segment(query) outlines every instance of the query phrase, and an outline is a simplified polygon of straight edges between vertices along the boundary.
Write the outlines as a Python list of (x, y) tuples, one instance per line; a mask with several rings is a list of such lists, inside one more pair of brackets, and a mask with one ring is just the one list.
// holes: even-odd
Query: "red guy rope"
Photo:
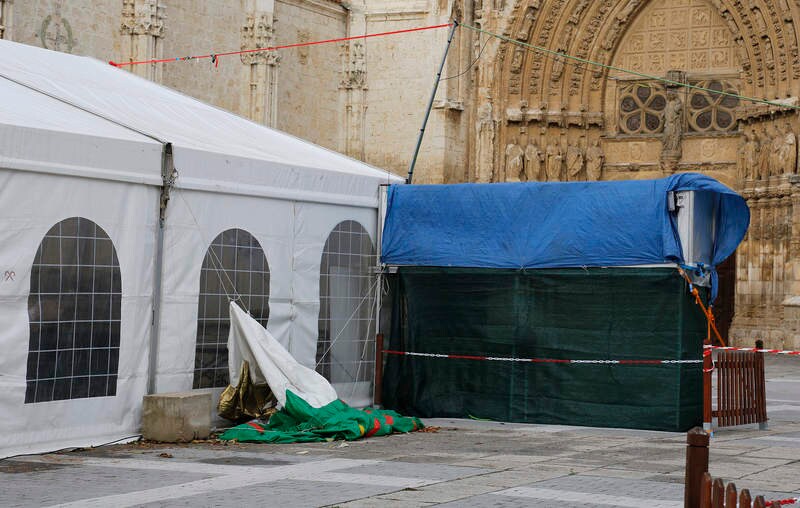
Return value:
[(402, 351), (390, 350), (383, 350), (384, 354), (411, 356), (434, 358), (459, 359), (485, 361), (497, 361), (514, 362), (537, 363), (581, 364), (608, 364), (631, 365), (685, 364), (693, 364), (702, 363), (704, 360), (642, 360), (628, 359), (616, 360), (612, 359), (606, 360), (579, 360), (563, 359), (529, 358), (498, 357), (467, 355), (426, 353)]
[(442, 24), (376, 33), (339, 38), (305, 42), (236, 51), (217, 53), (211, 53), (203, 55), (169, 58), (145, 60), (141, 61), (119, 62), (109, 61), (109, 64), (116, 67), (121, 67), (145, 64), (164, 63), (179, 61), (186, 61), (210, 58), (215, 65), (218, 65), (219, 57), (278, 50), (333, 43), (350, 41), (422, 31), (451, 27), (452, 23)]

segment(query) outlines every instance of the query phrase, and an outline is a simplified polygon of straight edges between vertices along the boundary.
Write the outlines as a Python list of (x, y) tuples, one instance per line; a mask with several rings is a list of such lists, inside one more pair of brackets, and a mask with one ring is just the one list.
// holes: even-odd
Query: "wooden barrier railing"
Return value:
[[(706, 368), (704, 387), (704, 395), (706, 408), (704, 419), (707, 423), (706, 430), (710, 430), (711, 417), (717, 417), (717, 427), (725, 427), (757, 423), (763, 426), (767, 423), (764, 363), (763, 354), (746, 351), (718, 351), (716, 359), (713, 363), (713, 372), (717, 372), (717, 409), (711, 411), (711, 369)], [(711, 364), (708, 358), (706, 364)]]
[(737, 488), (733, 482), (728, 482), (727, 487), (721, 479), (713, 479), (707, 471), (702, 477), (701, 494), (699, 508), (766, 508), (767, 504), (762, 495), (758, 496), (753, 500), (748, 489), (744, 489), (737, 495)]
[(708, 472), (709, 442), (709, 435), (700, 428), (694, 428), (687, 433), (687, 444), (685, 478), (685, 489), (684, 504), (685, 508), (766, 508), (767, 504), (762, 496), (758, 496), (753, 500), (749, 491), (745, 488), (738, 494), (735, 484), (730, 481), (726, 486), (721, 479), (713, 479)]

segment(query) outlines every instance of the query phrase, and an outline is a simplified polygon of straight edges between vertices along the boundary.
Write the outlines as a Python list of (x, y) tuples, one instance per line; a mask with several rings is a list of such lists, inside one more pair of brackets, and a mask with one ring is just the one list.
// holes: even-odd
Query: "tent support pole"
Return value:
[(172, 144), (167, 142), (162, 145), (162, 184), (159, 205), (159, 211), (156, 235), (156, 252), (154, 264), (154, 271), (153, 302), (151, 338), (149, 352), (147, 394), (156, 394), (156, 376), (158, 361), (158, 354), (161, 314), (161, 299), (163, 272), (164, 244), (164, 231), (167, 205), (170, 198), (170, 191), (174, 185), (177, 173), (174, 167)]
[(412, 183), (413, 173), (421, 146), (427, 124), (434, 102), (444, 67), (455, 32), (458, 26), (458, 22), (453, 20), (451, 29), (449, 33), (445, 50), (441, 60), (436, 78), (419, 134), (417, 140), (413, 155), (409, 167), (406, 181), (407, 185)]

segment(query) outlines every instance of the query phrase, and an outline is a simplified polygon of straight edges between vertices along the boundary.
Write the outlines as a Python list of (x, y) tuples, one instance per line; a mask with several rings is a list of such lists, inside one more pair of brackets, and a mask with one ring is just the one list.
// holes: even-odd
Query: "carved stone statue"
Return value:
[(512, 140), (512, 142), (507, 145), (505, 150), (506, 164), (505, 169), (506, 171), (505, 178), (507, 182), (519, 182), (521, 177), (524, 173), (524, 160), (523, 162), (524, 153), (523, 149), (516, 143), (516, 140)]
[(559, 181), (561, 177), (563, 161), (563, 156), (559, 146), (551, 143), (546, 147), (546, 154), (545, 167), (547, 179), (549, 181)]
[(477, 114), (476, 130), (477, 134), (476, 159), (476, 181), (485, 183), (492, 182), (494, 161), (493, 161), (495, 129), (493, 114), (493, 109), (491, 101), (484, 102), (478, 109)]
[(769, 179), (770, 170), (771, 137), (768, 129), (765, 125), (763, 134), (760, 138), (759, 147), (758, 169), (757, 174), (759, 179)]
[(790, 122), (786, 122), (784, 126), (784, 131), (779, 151), (779, 157), (782, 163), (782, 174), (797, 174), (797, 138), (792, 129)]
[(545, 179), (542, 174), (542, 170), (544, 166), (541, 153), (537, 145), (532, 143), (527, 146), (525, 150), (525, 160), (524, 171), (527, 181), (540, 181)]
[(739, 150), (738, 171), (737, 176), (740, 183), (748, 178), (752, 178), (757, 171), (758, 157), (758, 143), (757, 136), (753, 132), (744, 136), (743, 142)]
[(586, 155), (586, 170), (587, 180), (592, 181), (597, 181), (601, 178), (603, 165), (605, 156), (604, 155), (599, 140), (595, 140), (592, 145), (587, 148)]
[(769, 176), (778, 176), (782, 174), (783, 170), (784, 162), (781, 156), (783, 141), (783, 137), (779, 129), (776, 126), (774, 130), (774, 135), (771, 140), (770, 146), (769, 167)]
[(570, 145), (567, 149), (566, 159), (567, 171), (567, 180), (572, 181), (579, 181), (584, 179), (582, 174), (584, 167), (584, 156), (583, 149), (577, 145)]
[(673, 92), (668, 92), (668, 98), (664, 115), (663, 149), (662, 156), (665, 157), (679, 159), (682, 153), (681, 145), (682, 127), (682, 113), (683, 105), (677, 93)]

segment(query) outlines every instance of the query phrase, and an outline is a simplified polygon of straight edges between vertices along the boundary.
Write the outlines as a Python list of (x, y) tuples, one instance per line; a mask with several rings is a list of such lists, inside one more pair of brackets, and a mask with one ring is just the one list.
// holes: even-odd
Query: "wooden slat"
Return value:
[(743, 387), (744, 378), (743, 376), (745, 368), (744, 359), (746, 355), (737, 354), (735, 355), (734, 382), (735, 406), (736, 410), (736, 425), (741, 425), (745, 423), (744, 413), (743, 408), (744, 404)]
[[(726, 411), (728, 406), (726, 398), (727, 394), (727, 351), (721, 352), (720, 351), (718, 377), (718, 402), (720, 411)], [(719, 421), (719, 426), (722, 427), (727, 426), (727, 418), (721, 414)]]
[(750, 493), (748, 489), (743, 489), (740, 494), (739, 501), (739, 508), (751, 508), (752, 500)]
[(725, 508), (724, 503), (724, 482), (718, 478), (713, 481), (712, 488), (712, 501), (711, 508)]
[(712, 477), (708, 472), (704, 472), (702, 479), (701, 490), (700, 503), (699, 508), (710, 508), (712, 499)]
[(764, 499), (763, 496), (757, 496), (754, 501), (753, 506), (753, 508), (766, 508), (766, 504)]
[(726, 487), (725, 492), (725, 508), (737, 508), (737, 490), (735, 485), (733, 482), (729, 482)]
[(757, 422), (767, 422), (767, 415), (765, 385), (765, 380), (764, 357), (761, 353), (757, 357), (757, 370), (755, 386), (757, 394), (756, 399), (758, 402), (758, 407), (759, 413)]

